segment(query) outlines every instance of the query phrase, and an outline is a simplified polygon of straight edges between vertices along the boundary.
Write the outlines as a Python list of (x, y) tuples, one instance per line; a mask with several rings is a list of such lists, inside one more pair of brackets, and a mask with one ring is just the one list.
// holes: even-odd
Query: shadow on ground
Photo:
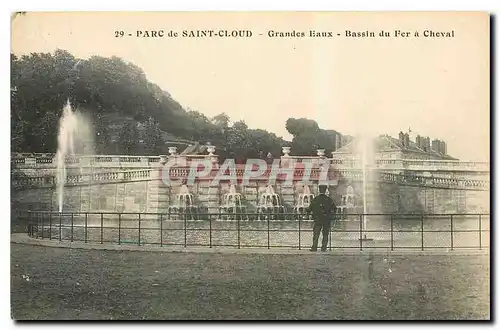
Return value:
[(372, 255), (342, 256), (317, 253), (308, 255), (213, 254), (110, 251), (56, 248), (11, 244), (11, 300), (12, 318), (19, 320), (48, 319), (87, 319), (91, 320), (114, 319), (245, 319), (285, 320), (291, 319), (490, 319), (489, 255), (462, 256), (431, 255), (427, 256), (410, 255), (406, 256)]

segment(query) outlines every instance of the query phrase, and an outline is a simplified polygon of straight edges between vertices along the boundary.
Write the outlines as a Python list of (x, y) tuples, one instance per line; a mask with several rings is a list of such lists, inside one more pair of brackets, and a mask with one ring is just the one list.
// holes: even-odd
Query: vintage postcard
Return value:
[(490, 320), (490, 15), (485, 12), (19, 12), (11, 15), (11, 317), (17, 320)]

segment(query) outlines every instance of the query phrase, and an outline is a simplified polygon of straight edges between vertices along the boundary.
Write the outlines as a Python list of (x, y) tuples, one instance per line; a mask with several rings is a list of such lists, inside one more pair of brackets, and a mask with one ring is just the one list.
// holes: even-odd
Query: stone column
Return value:
[(283, 200), (283, 204), (285, 205), (287, 209), (287, 213), (291, 213), (296, 203), (295, 200), (295, 193), (294, 186), (293, 184), (291, 185), (282, 185), (281, 188), (281, 196)]
[(460, 213), (466, 213), (467, 211), (467, 191), (465, 190), (456, 190), (457, 199), (456, 197), (457, 203), (457, 212)]
[(216, 185), (211, 185), (210, 183), (212, 182), (203, 183), (203, 185), (207, 187), (206, 190), (206, 204), (205, 204), (208, 208), (208, 213), (213, 214), (218, 214), (220, 205), (220, 184)]
[(246, 201), (252, 207), (248, 208), (247, 207), (247, 212), (255, 212), (256, 207), (258, 203), (258, 186), (257, 181), (253, 180), (250, 180), (248, 185), (245, 185), (242, 192), (244, 196)]
[(289, 154), (290, 152), (291, 147), (282, 147), (283, 156), (281, 156), (281, 166), (284, 167), (288, 167), (291, 159)]
[(164, 156), (160, 156), (160, 162), (155, 164), (150, 168), (151, 172), (151, 177), (148, 183), (148, 188), (147, 192), (148, 196), (147, 200), (148, 202), (147, 208), (147, 212), (156, 213), (167, 213), (170, 202), (169, 186), (167, 186), (163, 180), (164, 165), (166, 162), (166, 156), (162, 155)]

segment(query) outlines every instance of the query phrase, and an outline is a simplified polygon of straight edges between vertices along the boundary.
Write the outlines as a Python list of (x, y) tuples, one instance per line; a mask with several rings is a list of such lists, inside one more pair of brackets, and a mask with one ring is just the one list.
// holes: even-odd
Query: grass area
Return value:
[(490, 319), (489, 256), (387, 256), (341, 256), (318, 253), (307, 255), (282, 255), (137, 252), (70, 249), (11, 244), (11, 298), (12, 318), (19, 320), (46, 319), (158, 319), (162, 320), (185, 319), (262, 319), (271, 320), (304, 319)]

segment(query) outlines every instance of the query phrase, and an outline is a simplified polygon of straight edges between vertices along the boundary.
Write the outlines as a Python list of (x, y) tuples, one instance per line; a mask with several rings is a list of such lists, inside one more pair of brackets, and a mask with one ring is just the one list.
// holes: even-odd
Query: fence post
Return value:
[(421, 214), (421, 250), (424, 251), (424, 216), (425, 215)]
[(30, 210), (30, 215), (31, 231), (31, 237), (34, 237), (35, 235), (35, 230), (38, 231), (38, 225), (35, 217), (33, 213)]
[(187, 214), (184, 214), (184, 247), (187, 247)]
[(141, 215), (142, 214), (138, 213), (138, 244), (140, 247), (141, 243)]
[(209, 217), (209, 247), (212, 248), (212, 223), (213, 217), (212, 219), (212, 214), (210, 214)]
[(363, 249), (362, 239), (363, 239), (362, 233), (363, 227), (362, 229), (363, 222), (363, 218), (364, 214), (360, 214), (359, 217), (359, 231), (360, 237), (359, 235), (360, 247), (361, 252)]
[(453, 215), (450, 215), (450, 233), (451, 237), (450, 235), (451, 250), (454, 250), (453, 229)]
[(62, 214), (60, 211), (59, 216), (59, 240), (62, 241)]
[(85, 216), (85, 221), (84, 236), (84, 240), (86, 244), (87, 242), (87, 234), (88, 218), (88, 214), (86, 211)]
[(299, 214), (298, 217), (299, 220), (298, 225), (298, 236), (299, 250), (301, 250), (301, 221), (302, 215)]
[(38, 218), (38, 222), (39, 222), (37, 226), (37, 227), (41, 227), (42, 234), (41, 235), (42, 240), (44, 237), (44, 231), (45, 223), (44, 225), (45, 218), (43, 214), (44, 213), (40, 213)]
[(482, 247), (482, 214), (479, 214), (479, 248), (481, 251)]
[(240, 249), (240, 215), (239, 217), (237, 213), (237, 239), (238, 249)]
[(118, 244), (121, 245), (121, 213), (119, 213), (118, 216)]
[(41, 239), (45, 238), (44, 237), (44, 218), (43, 213), (40, 213), (41, 227)]
[(49, 215), (49, 240), (51, 240), (52, 236), (52, 212), (50, 212)]
[(163, 247), (163, 214), (164, 213), (160, 214), (160, 247)]
[(28, 220), (27, 231), (28, 237), (29, 237), (33, 236), (31, 234), (32, 229), (30, 228), (32, 227), (31, 224), (31, 213), (32, 212), (28, 211)]
[(72, 211), (71, 216), (71, 242), (73, 242), (74, 236), (74, 214)]
[(333, 225), (332, 227), (331, 223), (330, 221), (329, 236), (329, 251), (333, 250), (332, 249), (331, 242), (332, 244), (332, 229)]
[(393, 223), (393, 219), (394, 217), (392, 213), (390, 216), (390, 221), (391, 233), (390, 231), (391, 237), (391, 251), (394, 251), (394, 239), (393, 234), (394, 236)]
[(267, 223), (267, 248), (270, 249), (270, 212), (268, 212)]
[(32, 215), (31, 211), (28, 211), (28, 225), (27, 229), (28, 233), (28, 237), (32, 237), (33, 236), (32, 231), (33, 231), (32, 227), (33, 229), (32, 220)]
[(101, 218), (100, 225), (100, 243), (103, 244), (103, 213), (101, 213), (101, 215), (100, 220)]

